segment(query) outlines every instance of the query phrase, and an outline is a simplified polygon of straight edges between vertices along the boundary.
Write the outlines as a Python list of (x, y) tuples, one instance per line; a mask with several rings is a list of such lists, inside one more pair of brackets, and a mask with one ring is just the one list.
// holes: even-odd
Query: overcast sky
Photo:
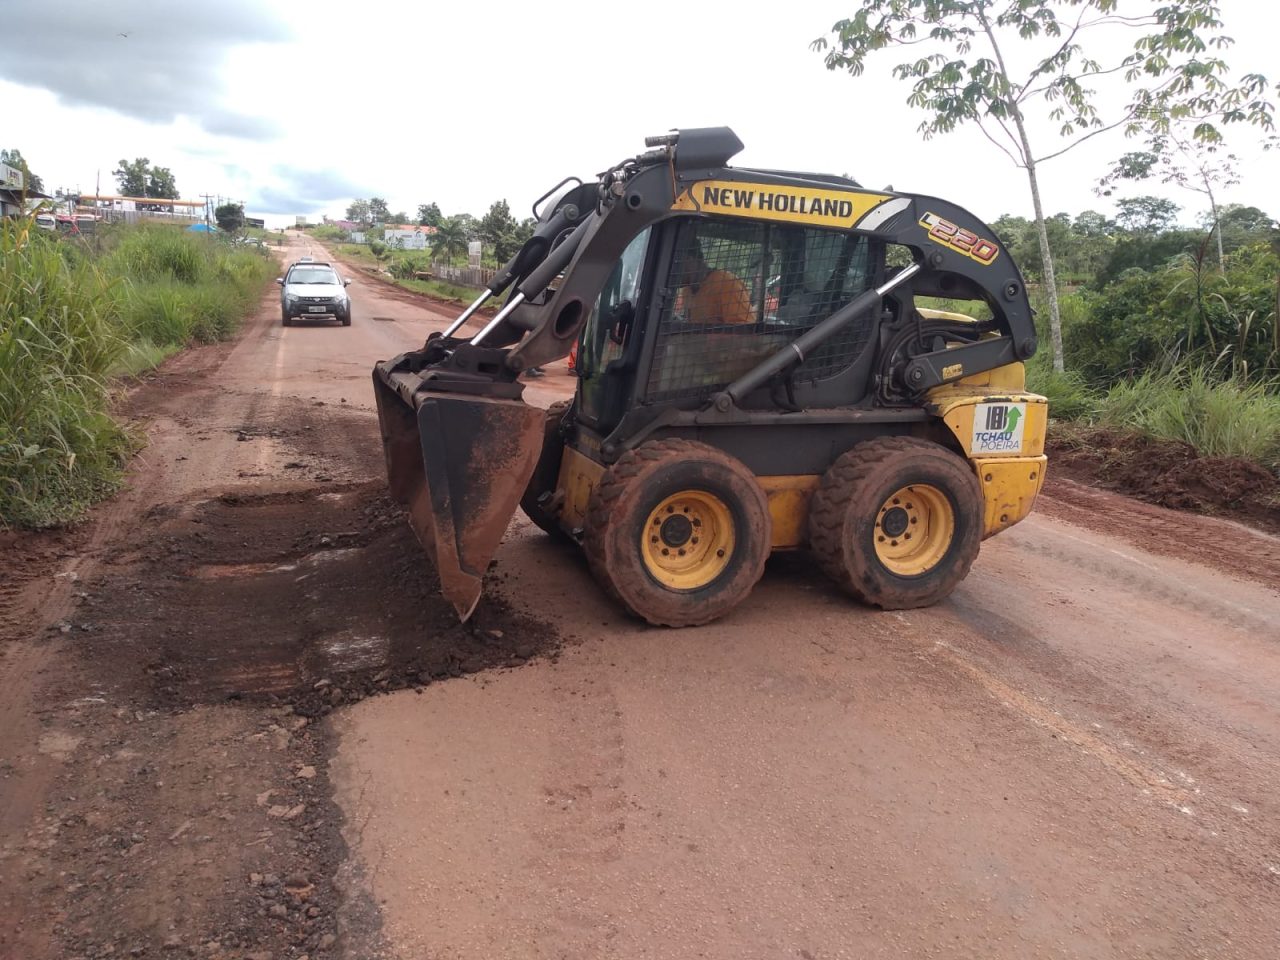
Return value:
[[(567, 174), (588, 176), (643, 148), (643, 136), (682, 126), (730, 125), (747, 145), (736, 164), (851, 174), (867, 186), (943, 196), (990, 220), (1005, 212), (1030, 215), (1025, 175), (976, 132), (966, 130), (924, 143), (915, 129), (923, 116), (906, 105), (907, 85), (891, 78), (896, 51), (881, 51), (861, 78), (829, 72), (808, 44), (856, 8), (856, 0), (744, 4), (654, 1), (638, 4), (483, 2), (440, 4), (390, 0), (165, 0), (2, 0), (0, 15), (0, 147), (19, 148), (48, 188), (116, 189), (111, 173), (120, 158), (144, 156), (173, 170), (184, 198), (210, 193), (246, 201), (248, 213), (282, 224), (297, 214), (341, 216), (353, 196), (384, 195), (394, 212), (435, 200), (446, 213), (483, 214), (493, 200), (506, 199), (519, 217), (539, 195)], [(1113, 208), (1091, 191), (1108, 160), (1137, 145), (1104, 136), (1042, 169), (1042, 187), (1048, 212)], [(1270, 0), (1221, 0), (1228, 33), (1237, 42), (1225, 56), (1237, 71), (1280, 75), (1274, 56), (1280, 8)], [(1243, 180), (1224, 197), (1280, 214), (1280, 151), (1264, 154), (1243, 127), (1232, 134)], [(1181, 219), (1192, 223), (1203, 205), (1195, 195), (1155, 185), (1134, 190), (1171, 196), (1185, 207)], [(1057, 134), (1043, 123), (1033, 132), (1047, 148)]]

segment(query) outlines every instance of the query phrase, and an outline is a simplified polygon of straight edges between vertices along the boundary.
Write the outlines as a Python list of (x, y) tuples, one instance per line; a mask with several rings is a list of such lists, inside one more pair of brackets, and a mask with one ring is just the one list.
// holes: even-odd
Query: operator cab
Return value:
[[(614, 266), (583, 329), (577, 355), (577, 373), (583, 383), (579, 419), (599, 432), (608, 433), (634, 403), (696, 408), (721, 389), (884, 278), (885, 243), (871, 236), (819, 228), (722, 218), (674, 217), (644, 230), (632, 240)], [(869, 313), (820, 347), (790, 373), (790, 383), (828, 383), (870, 361), (876, 319)], [(858, 402), (865, 393), (866, 376), (856, 376), (837, 388), (842, 406)]]

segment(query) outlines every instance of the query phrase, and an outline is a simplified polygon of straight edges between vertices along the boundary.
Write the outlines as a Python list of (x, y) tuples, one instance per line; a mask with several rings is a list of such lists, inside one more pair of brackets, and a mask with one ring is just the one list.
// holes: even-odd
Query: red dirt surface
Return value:
[(1049, 443), (1050, 477), (1066, 478), (1117, 491), (1151, 504), (1244, 521), (1272, 533), (1280, 533), (1280, 479), (1261, 465), (1240, 458), (1200, 456), (1190, 444), (1149, 438), (1125, 431), (1092, 428), (1087, 430), (1075, 430)]

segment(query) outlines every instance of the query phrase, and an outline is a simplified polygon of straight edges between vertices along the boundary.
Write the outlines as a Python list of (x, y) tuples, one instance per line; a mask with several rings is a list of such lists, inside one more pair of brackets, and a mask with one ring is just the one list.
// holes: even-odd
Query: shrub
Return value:
[(0, 524), (49, 525), (69, 519), (86, 503), (114, 487), (119, 477), (119, 466), (130, 445), (127, 435), (107, 414), (108, 375), (125, 352), (125, 342), (118, 334), (117, 298), (105, 273), (86, 261), (65, 257), (57, 240), (30, 229), (30, 221), (11, 220), (0, 223)]

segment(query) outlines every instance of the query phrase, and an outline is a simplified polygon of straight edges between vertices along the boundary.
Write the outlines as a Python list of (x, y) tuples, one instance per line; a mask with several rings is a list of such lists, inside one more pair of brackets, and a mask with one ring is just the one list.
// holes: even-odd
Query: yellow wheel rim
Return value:
[(732, 514), (726, 504), (717, 496), (702, 490), (684, 490), (664, 499), (650, 512), (641, 535), (641, 552), (647, 572), (660, 584), (670, 589), (686, 591), (699, 589), (713, 582), (726, 568), (732, 556), (735, 540)]
[(950, 500), (937, 488), (924, 484), (915, 484), (898, 489), (880, 506), (875, 523), (874, 544), (877, 557), (891, 573), (901, 576), (919, 576), (932, 570), (944, 557), (952, 544), (955, 533), (955, 516)]

